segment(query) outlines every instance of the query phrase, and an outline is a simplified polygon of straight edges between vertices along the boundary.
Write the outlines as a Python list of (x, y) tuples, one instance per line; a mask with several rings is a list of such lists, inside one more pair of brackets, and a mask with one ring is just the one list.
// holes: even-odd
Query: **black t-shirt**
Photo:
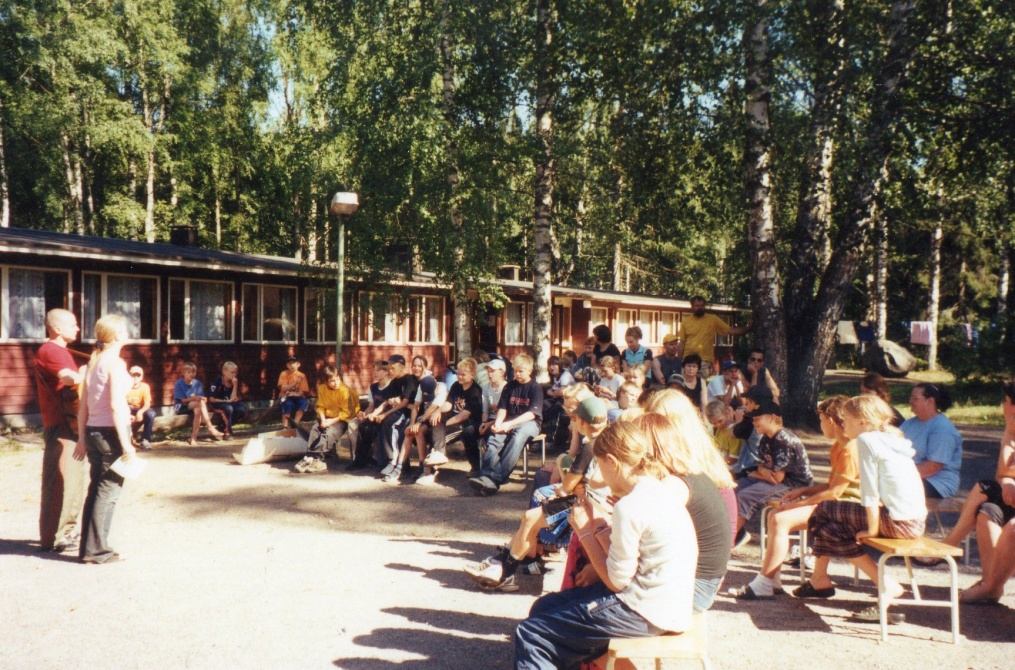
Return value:
[(699, 376), (696, 380), (696, 384), (693, 388), (689, 388), (682, 384), (678, 385), (678, 389), (684, 393), (699, 410), (703, 410), (702, 403), (702, 380)]
[(603, 349), (598, 342), (595, 346), (593, 352), (593, 357), (597, 364), (598, 364), (604, 356), (611, 356), (617, 359), (618, 370), (619, 369), (621, 353), (617, 346), (611, 342)]
[(704, 474), (697, 473), (688, 475), (683, 478), (689, 489), (689, 497), (687, 509), (695, 529), (698, 546), (698, 558), (695, 577), (701, 579), (722, 578), (726, 573), (732, 547), (732, 536), (730, 522), (725, 503), (719, 490), (713, 481)]
[(668, 383), (671, 375), (675, 373), (682, 373), (682, 357), (661, 355), (655, 358), (659, 363), (660, 369), (663, 375), (664, 383)]
[(381, 388), (377, 382), (370, 385), (370, 394), (373, 407), (376, 408), (380, 407), (390, 397), (387, 395), (390, 384), (386, 385), (385, 387)]
[(594, 460), (593, 445), (594, 440), (590, 439), (583, 439), (577, 455), (568, 470), (569, 474), (580, 474), (584, 477), (588, 472)]
[(507, 410), (506, 419), (510, 420), (527, 412), (533, 412), (537, 423), (542, 422), (543, 392), (541, 385), (531, 379), (528, 383), (522, 384), (515, 380), (511, 380), (506, 386), (502, 392), (498, 408)]
[[(418, 379), (418, 389), (422, 390), (421, 397), (421, 405), (419, 410), (419, 414), (423, 414), (432, 402), (434, 398), (437, 385), (437, 380), (431, 375), (425, 375), (422, 379)], [(413, 401), (415, 396), (414, 393)]]
[(472, 383), (468, 389), (464, 389), (460, 382), (455, 382), (450, 389), (448, 396), (448, 402), (452, 405), (452, 414), (458, 414), (464, 411), (469, 411), (469, 416), (468, 423), (478, 426), (482, 420), (482, 407), (483, 403), (482, 390), (478, 384)]
[(233, 388), (232, 386), (225, 386), (221, 377), (218, 377), (209, 387), (209, 397), (220, 400), (229, 400), (232, 394)]
[[(418, 386), (418, 381), (416, 377), (410, 374), (405, 374), (397, 378), (392, 379), (385, 391), (388, 399), (400, 398), (407, 400), (410, 404), (414, 402)], [(407, 405), (401, 412), (408, 416), (411, 410)]]

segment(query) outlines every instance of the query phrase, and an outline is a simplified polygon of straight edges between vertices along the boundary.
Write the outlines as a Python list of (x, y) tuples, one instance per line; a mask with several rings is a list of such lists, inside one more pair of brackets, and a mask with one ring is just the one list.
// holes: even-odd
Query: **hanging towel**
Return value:
[(911, 326), (910, 344), (919, 345), (930, 345), (932, 340), (932, 323), (929, 321), (912, 321)]
[(838, 343), (844, 345), (857, 345), (859, 342), (854, 324), (852, 321), (842, 320), (838, 322), (836, 331)]

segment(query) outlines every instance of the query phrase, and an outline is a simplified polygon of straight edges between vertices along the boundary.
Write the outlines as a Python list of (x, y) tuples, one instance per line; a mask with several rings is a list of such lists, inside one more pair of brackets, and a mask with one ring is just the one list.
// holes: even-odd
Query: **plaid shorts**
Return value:
[[(859, 557), (865, 553), (863, 546), (856, 541), (857, 532), (868, 529), (866, 508), (856, 501), (824, 501), (818, 505), (808, 522), (808, 530), (813, 542), (814, 555), (849, 559)], [(915, 538), (923, 535), (925, 520), (892, 520), (886, 507), (880, 507), (879, 536), (889, 538)]]

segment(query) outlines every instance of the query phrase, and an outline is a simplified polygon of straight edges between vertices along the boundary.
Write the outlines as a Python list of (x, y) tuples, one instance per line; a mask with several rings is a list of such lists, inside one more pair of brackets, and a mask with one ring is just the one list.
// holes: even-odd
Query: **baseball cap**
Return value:
[(287, 358), (286, 362), (289, 363), (298, 362), (298, 358), (295, 356), (291, 355)]
[(663, 339), (663, 344), (665, 345), (679, 340), (678, 335), (673, 333), (666, 335)]
[(143, 374), (143, 370), (140, 366), (136, 365), (129, 367), (129, 372), (132, 376), (135, 373), (139, 373)]
[(667, 380), (669, 384), (675, 383), (679, 383), (683, 384), (685, 380), (682, 374), (677, 373), (673, 373)]
[(587, 423), (600, 423), (607, 418), (607, 408), (604, 402), (600, 398), (593, 396), (585, 399), (579, 404), (576, 410), (576, 415), (581, 419)]
[(389, 357), (388, 362), (390, 364), (400, 364), (405, 365), (406, 361), (405, 357), (399, 354), (394, 354)]
[(767, 402), (773, 402), (773, 396), (771, 390), (765, 385), (755, 385), (748, 390), (743, 396), (759, 405), (763, 405)]
[(506, 366), (505, 362), (501, 359), (491, 359), (487, 364), (487, 368), (499, 369), (506, 372)]
[(753, 418), (764, 415), (769, 415), (782, 416), (781, 408), (771, 400), (767, 400), (760, 403), (758, 409), (748, 413), (747, 416)]
[(725, 371), (732, 368), (739, 368), (739, 364), (735, 361), (731, 360), (726, 360), (721, 363), (721, 371)]

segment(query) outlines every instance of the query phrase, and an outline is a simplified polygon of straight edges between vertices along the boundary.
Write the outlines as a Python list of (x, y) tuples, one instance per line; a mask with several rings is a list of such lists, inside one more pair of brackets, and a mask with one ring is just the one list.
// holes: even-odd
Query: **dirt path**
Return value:
[[(352, 670), (403, 668), (494, 669), (512, 667), (511, 632), (542, 587), (541, 578), (526, 577), (518, 594), (489, 594), (476, 591), (460, 569), (466, 561), (480, 559), (508, 536), (526, 502), (520, 481), (492, 500), (468, 496), (462, 470), (448, 473), (445, 487), (387, 486), (368, 476), (352, 476), (337, 468), (327, 475), (290, 476), (287, 464), (240, 467), (229, 463), (230, 446), (158, 447), (143, 478), (124, 489), (111, 538), (127, 561), (107, 566), (87, 566), (35, 551), (41, 453), (36, 442), (18, 451), (0, 453), (0, 621), (3, 625), (0, 668), (344, 668)], [(894, 629), (889, 644), (878, 643), (876, 625), (850, 623), (847, 614), (875, 600), (869, 588), (846, 588), (827, 603), (802, 602), (786, 597), (770, 603), (741, 604), (724, 597), (716, 603), (710, 622), (712, 659), (718, 668), (770, 668), (776, 658), (783, 667), (911, 667), (980, 668), (1009, 667), (1015, 650), (1015, 587), (1001, 608), (963, 608), (963, 644), (947, 645), (947, 609), (908, 609), (909, 622)], [(732, 562), (727, 585), (746, 582), (757, 567), (757, 547)], [(967, 444), (967, 459), (978, 466), (989, 460), (991, 434)], [(931, 595), (943, 594), (944, 572), (921, 570), (920, 577)], [(963, 571), (962, 585), (972, 583), (975, 569)]]

